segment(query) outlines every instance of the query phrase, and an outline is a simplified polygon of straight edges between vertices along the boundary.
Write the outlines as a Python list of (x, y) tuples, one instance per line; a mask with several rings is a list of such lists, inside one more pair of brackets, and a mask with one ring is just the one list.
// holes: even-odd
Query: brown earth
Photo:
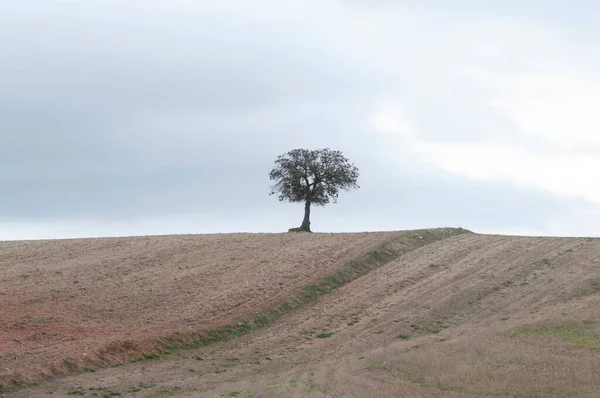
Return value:
[[(408, 232), (395, 235), (412, 237), (395, 243), (407, 247), (400, 257), (323, 296), (316, 302), (289, 313), (270, 326), (222, 343), (183, 352), (158, 361), (144, 362), (51, 380), (37, 387), (32, 387), (10, 394), (19, 397), (82, 395), (160, 397), (173, 395), (195, 397), (280, 397), (328, 396), (333, 397), (479, 397), (483, 396), (526, 397), (599, 397), (600, 392), (600, 240), (587, 238), (533, 238), (450, 233), (446, 230), (436, 230), (429, 234)], [(272, 236), (295, 245), (314, 239), (322, 244), (341, 236), (340, 247), (364, 245), (320, 274), (332, 273), (348, 259), (392, 235), (387, 234), (371, 235)], [(292, 291), (318, 279), (310, 274), (287, 291)], [(3, 266), (3, 278), (14, 267)], [(427, 239), (419, 245), (413, 242), (422, 235)], [(286, 247), (272, 247), (270, 253)], [(171, 322), (182, 322), (174, 315)], [(3, 305), (8, 298), (0, 295)], [(4, 347), (1, 362), (4, 370)], [(265, 238), (248, 236), (249, 240)], [(106, 314), (96, 313), (100, 320)]]
[(144, 341), (153, 336), (176, 331), (196, 330), (231, 322), (266, 307), (305, 285), (337, 269), (362, 252), (375, 246), (392, 233), (384, 232), (356, 234), (245, 234), (173, 236), (14, 242), (0, 242), (0, 385), (10, 385), (15, 381), (28, 383), (37, 381), (40, 377), (68, 371), (70, 367), (85, 367), (82, 358), (93, 358), (97, 364), (101, 360), (108, 365), (133, 359), (141, 354), (132, 349), (124, 351), (114, 342), (133, 342), (143, 351)]

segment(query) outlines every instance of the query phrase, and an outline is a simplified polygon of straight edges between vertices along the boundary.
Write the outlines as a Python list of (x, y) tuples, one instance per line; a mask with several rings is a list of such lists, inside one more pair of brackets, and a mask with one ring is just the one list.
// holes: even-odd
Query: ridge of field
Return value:
[(523, 237), (462, 234), (416, 248), (323, 296), (316, 302), (288, 314), (269, 326), (223, 343), (181, 353), (160, 361), (147, 362), (54, 380), (44, 385), (16, 393), (15, 397), (59, 396), (77, 392), (91, 396), (99, 389), (124, 396), (157, 397), (169, 396), (196, 397), (365, 397), (599, 397), (600, 386), (600, 239)]
[[(236, 234), (163, 236), (10, 242), (0, 242), (0, 306), (2, 313), (0, 320), (0, 386), (28, 385), (56, 375), (126, 363), (156, 351), (157, 337), (177, 333), (192, 333), (240, 320), (277, 303), (309, 284), (340, 269), (361, 254), (373, 249), (403, 232), (371, 232), (340, 234)], [(465, 230), (439, 229), (430, 234), (427, 242), (414, 241), (405, 248), (415, 247)]]

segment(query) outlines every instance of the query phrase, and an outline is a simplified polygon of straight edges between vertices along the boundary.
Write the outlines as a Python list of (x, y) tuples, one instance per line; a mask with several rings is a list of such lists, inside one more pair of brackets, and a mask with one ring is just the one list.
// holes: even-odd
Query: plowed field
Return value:
[[(345, 268), (360, 269), (362, 273), (280, 316), (276, 321), (235, 338), (143, 362), (53, 378), (47, 382), (11, 393), (19, 397), (116, 394), (145, 397), (180, 396), (298, 397), (311, 396), (346, 397), (470, 397), (493, 396), (518, 397), (599, 397), (600, 381), (600, 240), (588, 238), (542, 238), (480, 235), (450, 229), (424, 231), (328, 235), (239, 235), (116, 239), (2, 244), (2, 308), (8, 308), (12, 318), (2, 316), (1, 367), (25, 367), (51, 352), (65, 353), (85, 342), (123, 341), (123, 336), (150, 336), (186, 327), (198, 328), (239, 320), (280, 301), (317, 280)], [(207, 252), (209, 246), (222, 261), (206, 260), (207, 266), (196, 271), (186, 256)], [(68, 339), (62, 330), (50, 327), (70, 319), (83, 323)], [(363, 254), (367, 251), (382, 254), (383, 261), (368, 263)], [(61, 292), (65, 301), (47, 303), (55, 288)], [(205, 316), (200, 322), (193, 314), (198, 307)], [(175, 246), (169, 255), (161, 254), (169, 244)], [(58, 251), (67, 264), (61, 269)], [(47, 247), (54, 245), (57, 252), (48, 254)], [(111, 260), (99, 261), (100, 251)], [(71, 288), (74, 296), (70, 302), (66, 291)], [(52, 270), (43, 272), (44, 260)], [(44, 332), (59, 335), (35, 337)], [(69, 246), (74, 257), (67, 261)], [(230, 288), (220, 291), (221, 281)], [(106, 267), (116, 274), (106, 276)], [(87, 334), (89, 329), (106, 331)], [(11, 251), (12, 260), (3, 255)]]

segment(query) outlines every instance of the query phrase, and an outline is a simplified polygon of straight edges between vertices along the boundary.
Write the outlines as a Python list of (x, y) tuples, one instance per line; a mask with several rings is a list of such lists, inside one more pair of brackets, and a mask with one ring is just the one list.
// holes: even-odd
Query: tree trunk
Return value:
[(310, 227), (310, 208), (311, 204), (309, 200), (307, 200), (305, 205), (305, 209), (304, 218), (302, 224), (299, 229), (299, 230), (309, 232), (311, 232)]

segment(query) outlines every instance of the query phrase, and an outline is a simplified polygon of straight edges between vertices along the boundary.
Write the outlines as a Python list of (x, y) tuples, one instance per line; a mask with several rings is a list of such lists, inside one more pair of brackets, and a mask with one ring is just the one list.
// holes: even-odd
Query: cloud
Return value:
[[(569, 24), (552, 26), (554, 6), (546, 16), (536, 7), (523, 6), (511, 1), (492, 7), (473, 2), (375, 2), (327, 0), (321, 1), (194, 1), (148, 2), (119, 1), (50, 3), (28, 0), (10, 3), (0, 17), (0, 49), (4, 56), (0, 69), (0, 174), (3, 191), (0, 219), (13, 231), (39, 231), (43, 236), (155, 231), (162, 222), (169, 231), (195, 232), (224, 229), (285, 230), (296, 223), (298, 208), (279, 206), (268, 194), (268, 172), (276, 156), (292, 148), (339, 148), (362, 169), (361, 190), (340, 198), (340, 205), (314, 212), (324, 222), (314, 228), (360, 230), (452, 223), (510, 230), (558, 230), (543, 219), (573, 217), (573, 209), (599, 203), (600, 193), (589, 183), (598, 178), (597, 91), (598, 57), (589, 51), (596, 42)], [(457, 196), (456, 201), (426, 200), (422, 198)], [(513, 196), (510, 201), (497, 199), (504, 194)], [(477, 201), (477, 209), (462, 202)], [(501, 209), (499, 215), (487, 210), (492, 207)], [(64, 226), (60, 234), (53, 224)]]
[[(600, 117), (597, 111), (600, 107), (600, 85), (593, 65), (600, 66), (600, 59), (570, 44), (564, 31), (553, 31), (539, 21), (527, 24), (516, 18), (485, 17), (478, 22), (468, 20), (450, 26), (445, 40), (447, 52), (455, 52), (458, 56), (450, 57), (446, 51), (421, 52), (416, 59), (424, 68), (417, 68), (413, 84), (430, 89), (430, 106), (440, 112), (426, 112), (425, 102), (405, 96), (396, 97), (374, 107), (371, 114), (371, 126), (377, 132), (398, 137), (394, 142), (397, 148), (407, 148), (421, 159), (439, 170), (476, 181), (494, 181), (542, 191), (560, 198), (582, 199), (590, 206), (600, 206), (600, 190), (594, 182), (600, 178)], [(451, 61), (443, 64), (443, 74), (433, 75), (427, 69), (427, 64), (442, 65), (446, 57)], [(447, 105), (452, 112), (442, 111)]]
[(582, 76), (581, 71), (574, 70), (539, 73), (522, 74), (514, 76), (491, 76), (482, 83), (496, 91), (492, 104), (514, 121), (523, 136), (542, 145), (546, 144), (561, 150), (600, 150), (600, 115), (597, 111), (600, 107), (600, 86), (593, 76)]
[[(421, 138), (415, 125), (402, 106), (393, 105), (375, 111), (373, 115), (373, 125), (376, 130), (386, 134), (395, 133), (403, 139), (395, 142), (398, 147), (407, 147), (425, 161), (444, 171), (479, 181), (497, 181), (545, 191), (566, 198), (580, 198), (600, 207), (600, 189), (594, 182), (600, 180), (600, 157), (561, 151), (541, 151), (515, 143), (509, 144), (471, 142), (431, 142)], [(567, 136), (558, 134), (547, 138), (552, 142), (558, 138), (567, 140)], [(535, 114), (528, 114), (532, 122), (536, 122)], [(544, 123), (544, 115), (539, 115), (542, 119), (539, 123)], [(592, 141), (585, 143), (591, 144), (596, 137), (591, 137)], [(588, 136), (580, 135), (582, 139)]]

